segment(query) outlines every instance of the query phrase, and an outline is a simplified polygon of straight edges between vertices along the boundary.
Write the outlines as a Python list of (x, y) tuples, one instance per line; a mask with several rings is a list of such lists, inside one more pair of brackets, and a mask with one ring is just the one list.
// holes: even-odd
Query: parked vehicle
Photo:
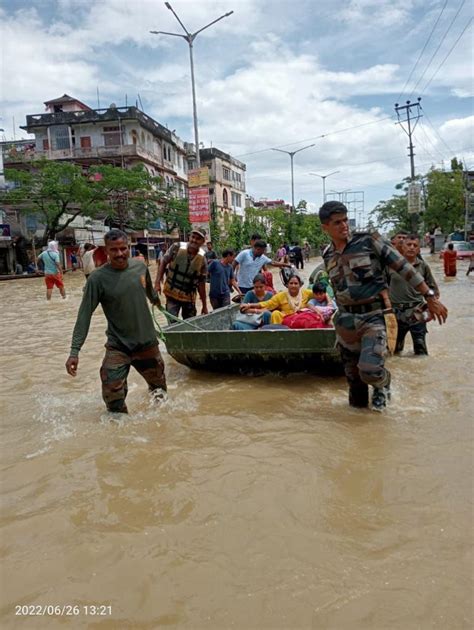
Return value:
[[(469, 259), (474, 253), (474, 247), (472, 244), (465, 241), (451, 241), (453, 247), (456, 252), (457, 259)], [(440, 252), (439, 257), (443, 259), (443, 253), (448, 247), (448, 243), (445, 243), (444, 247)]]

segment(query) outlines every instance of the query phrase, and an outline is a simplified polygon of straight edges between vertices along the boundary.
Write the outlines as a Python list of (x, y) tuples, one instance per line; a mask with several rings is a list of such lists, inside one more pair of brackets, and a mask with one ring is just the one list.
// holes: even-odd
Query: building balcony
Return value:
[(83, 110), (72, 112), (64, 112), (46, 113), (26, 116), (26, 125), (20, 127), (30, 133), (34, 133), (34, 129), (48, 127), (54, 125), (69, 125), (91, 123), (96, 124), (130, 120), (136, 120), (146, 129), (154, 135), (174, 144), (172, 134), (168, 129), (148, 116), (136, 107), (113, 107), (106, 109), (88, 110)]
[(4, 154), (4, 161), (5, 165), (10, 165), (37, 160), (45, 158), (49, 160), (58, 161), (64, 160), (105, 161), (113, 159), (118, 161), (122, 158), (133, 158), (142, 159), (154, 165), (165, 168), (170, 171), (174, 171), (173, 165), (167, 162), (163, 166), (161, 156), (150, 152), (139, 145), (131, 144), (119, 146), (101, 146), (86, 148), (75, 148), (40, 151), (41, 150), (32, 150), (21, 152), (11, 151)]

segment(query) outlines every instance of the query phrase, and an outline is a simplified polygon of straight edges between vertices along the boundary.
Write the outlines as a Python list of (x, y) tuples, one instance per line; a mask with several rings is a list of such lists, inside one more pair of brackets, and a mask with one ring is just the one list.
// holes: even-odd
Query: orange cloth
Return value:
[(447, 249), (443, 252), (444, 270), (446, 276), (456, 276), (457, 268), (456, 269), (457, 260), (457, 256), (456, 251)]
[(46, 286), (48, 290), (49, 290), (53, 289), (55, 285), (56, 286), (60, 289), (64, 288), (63, 278), (61, 273), (56, 273), (58, 274), (49, 274), (44, 276)]

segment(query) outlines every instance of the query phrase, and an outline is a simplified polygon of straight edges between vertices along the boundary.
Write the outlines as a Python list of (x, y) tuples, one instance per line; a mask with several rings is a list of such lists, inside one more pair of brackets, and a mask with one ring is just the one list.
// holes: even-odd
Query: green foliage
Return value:
[(19, 187), (1, 194), (0, 199), (5, 203), (17, 205), (20, 211), (29, 215), (34, 214), (45, 227), (44, 242), (53, 238), (67, 227), (78, 216), (93, 218), (98, 216), (107, 217), (123, 228), (142, 229), (158, 218), (163, 222), (168, 233), (177, 228), (182, 232), (189, 229), (188, 209), (187, 200), (173, 198), (170, 193), (163, 190), (161, 178), (152, 176), (141, 164), (129, 169), (106, 165), (96, 165), (84, 173), (82, 167), (75, 164), (42, 159), (31, 163), (30, 170), (7, 169), (6, 174), (7, 181), (16, 182)]
[(462, 228), (464, 221), (464, 195), (462, 170), (458, 169), (451, 172), (445, 172), (433, 169), (426, 176), (427, 181), (426, 186), (427, 196), (426, 211), (424, 215), (425, 226), (429, 229), (435, 226), (439, 226), (445, 235), (452, 232), (457, 228)]
[(239, 216), (233, 215), (230, 221), (226, 227), (227, 236), (225, 239), (221, 239), (221, 248), (228, 247), (232, 248), (239, 252), (243, 247), (245, 243), (243, 233), (243, 223)]
[(81, 167), (74, 164), (44, 160), (32, 162), (31, 170), (6, 169), (6, 180), (16, 183), (18, 187), (1, 194), (1, 199), (4, 203), (17, 205), (22, 213), (36, 215), (45, 226), (45, 241), (55, 237), (56, 233), (64, 229), (79, 215), (83, 213), (90, 217), (94, 217), (100, 209), (100, 199), (96, 185), (83, 176)]
[[(301, 212), (289, 213), (284, 207), (271, 209), (259, 208), (246, 208), (244, 221), (237, 217), (233, 216), (227, 227), (226, 225), (227, 236), (221, 244), (239, 250), (249, 244), (251, 235), (258, 232), (270, 244), (272, 251), (276, 252), (283, 242), (291, 243), (298, 242), (302, 244), (307, 241), (312, 247), (318, 248), (323, 243), (327, 241), (322, 230), (318, 216), (314, 214), (305, 214)], [(298, 207), (304, 210), (304, 206), (300, 203)]]
[[(451, 161), (452, 171), (447, 172), (432, 168), (426, 175), (415, 178), (422, 183), (425, 197), (425, 211), (422, 216), (425, 231), (439, 225), (443, 232), (447, 234), (462, 226), (464, 221), (464, 201), (463, 164), (455, 157)], [(396, 189), (404, 194), (394, 194), (390, 199), (379, 202), (369, 215), (376, 227), (386, 231), (392, 225), (398, 229), (411, 230), (411, 216), (408, 212), (407, 192), (410, 179), (406, 178), (403, 182), (397, 184)]]
[(410, 231), (411, 227), (411, 218), (408, 212), (407, 194), (400, 195), (393, 195), (392, 198), (386, 201), (380, 201), (370, 214), (369, 218), (375, 222), (376, 226), (384, 232), (393, 225), (398, 229)]

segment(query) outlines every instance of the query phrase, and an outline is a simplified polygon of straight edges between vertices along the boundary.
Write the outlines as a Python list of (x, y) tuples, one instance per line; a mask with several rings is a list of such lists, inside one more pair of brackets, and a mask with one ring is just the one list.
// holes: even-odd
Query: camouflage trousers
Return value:
[(416, 355), (427, 355), (428, 353), (426, 341), (427, 327), (425, 322), (418, 322), (414, 320), (413, 315), (415, 308), (405, 308), (401, 305), (394, 305), (393, 309), (397, 318), (398, 328), (396, 347), (395, 353), (399, 353), (403, 351), (406, 336), (409, 332), (412, 338), (414, 353)]
[(132, 353), (124, 352), (110, 346), (106, 345), (106, 353), (100, 371), (102, 386), (102, 395), (108, 411), (127, 413), (125, 401), (128, 392), (127, 379), (131, 365), (135, 368), (147, 382), (150, 392), (158, 389), (167, 390), (164, 370), (164, 364), (157, 344), (141, 351)]
[(363, 314), (356, 314), (340, 311), (335, 325), (338, 343), (346, 377), (349, 384), (349, 401), (351, 405), (358, 407), (366, 407), (368, 403), (368, 385), (381, 388), (389, 384), (390, 380), (390, 373), (384, 366), (384, 358), (386, 351), (386, 329), (383, 315), (380, 311)]

